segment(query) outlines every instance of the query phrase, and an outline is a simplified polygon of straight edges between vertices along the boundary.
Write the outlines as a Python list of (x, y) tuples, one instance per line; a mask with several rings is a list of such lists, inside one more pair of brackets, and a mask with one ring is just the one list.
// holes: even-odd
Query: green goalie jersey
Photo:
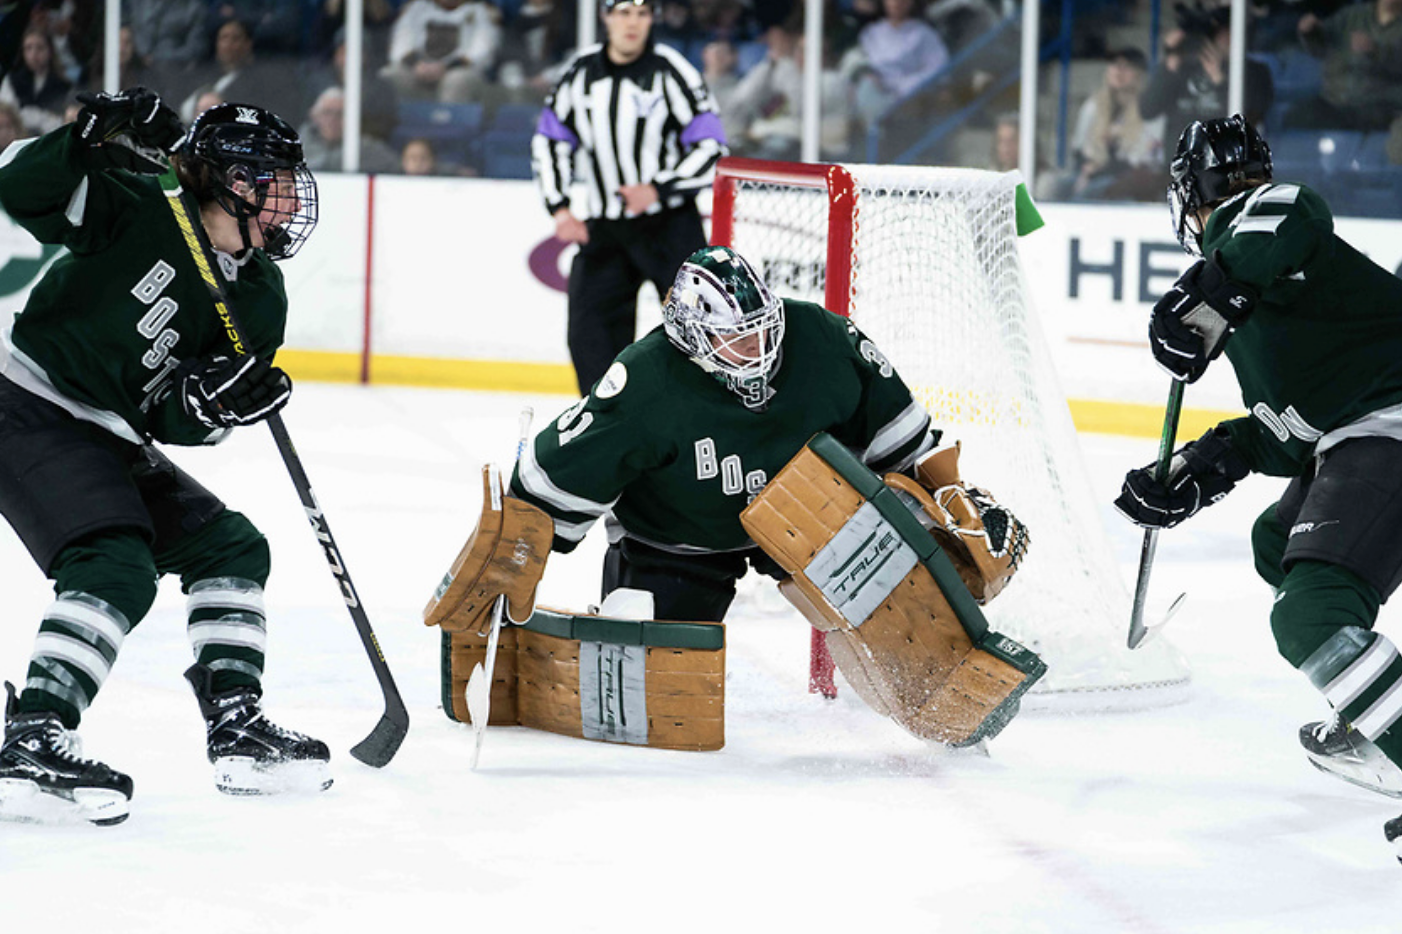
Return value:
[[(10, 145), (0, 165), (0, 207), (39, 241), (67, 248), (34, 288), (8, 336), (0, 366), (10, 379), (135, 443), (156, 440), (180, 444), (202, 444), (222, 436), (185, 414), (175, 393), (168, 392), (172, 371), (183, 360), (233, 350), (157, 180), (122, 172), (87, 172), (67, 126), (35, 140)], [(238, 262), (221, 253), (218, 262), (250, 350), (266, 360), (282, 342), (287, 302), (281, 273), (261, 251), (251, 250)]]
[[(1295, 475), (1315, 452), (1320, 439), (1373, 413), (1402, 404), (1402, 281), (1335, 235), (1331, 213), (1319, 195), (1303, 185), (1268, 184), (1237, 196), (1213, 212), (1203, 239), (1204, 255), (1214, 256), (1232, 280), (1253, 286), (1261, 297), (1253, 313), (1226, 343), (1225, 354), (1233, 364), (1250, 416), (1225, 423), (1235, 445), (1256, 471), (1279, 476)], [(1357, 433), (1378, 433), (1355, 426)]]
[(546, 510), (555, 521), (555, 550), (571, 551), (598, 517), (608, 512), (626, 535), (673, 552), (722, 552), (751, 546), (738, 515), (756, 493), (819, 431), (829, 432), (879, 472), (903, 468), (938, 439), (930, 430), (929, 417), (879, 350), (852, 323), (813, 304), (786, 300), (782, 359), (769, 384), (774, 392), (765, 411), (750, 411), (733, 392), (671, 345), (661, 326), (623, 351), (591, 393), (539, 433), (523, 453), (512, 480), (513, 494)]

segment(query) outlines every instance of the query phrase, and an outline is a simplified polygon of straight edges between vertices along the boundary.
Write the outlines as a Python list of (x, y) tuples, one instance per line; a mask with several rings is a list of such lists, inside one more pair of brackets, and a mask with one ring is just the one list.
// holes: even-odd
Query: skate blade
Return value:
[(214, 763), (215, 781), (218, 790), (226, 794), (244, 796), (316, 793), (328, 789), (333, 783), (328, 764), (319, 760), (300, 760), (277, 763), (258, 763), (247, 757), (228, 757), (219, 759)]
[(0, 821), (54, 825), (92, 823), (99, 826), (108, 826), (120, 823), (128, 817), (130, 800), (119, 791), (95, 788), (79, 788), (71, 792), (59, 793), (46, 791), (33, 781), (16, 779), (0, 780)]
[(1385, 758), (1377, 761), (1361, 760), (1341, 760), (1333, 758), (1318, 758), (1307, 751), (1306, 755), (1311, 764), (1319, 770), (1349, 783), (1392, 798), (1402, 798), (1402, 771)]

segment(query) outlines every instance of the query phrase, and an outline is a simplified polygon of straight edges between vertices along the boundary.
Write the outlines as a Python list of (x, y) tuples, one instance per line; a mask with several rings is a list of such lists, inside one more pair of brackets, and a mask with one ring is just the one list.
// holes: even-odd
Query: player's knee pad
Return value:
[(146, 540), (136, 531), (109, 530), (81, 539), (65, 547), (54, 561), (51, 571), (57, 593), (74, 592), (90, 595), (112, 606), (134, 626), (146, 615), (154, 601), (157, 591), (157, 574), (154, 560)]
[(1288, 537), (1286, 529), (1279, 518), (1276, 505), (1272, 503), (1257, 517), (1251, 531), (1251, 538), (1255, 567), (1259, 576), (1274, 588), (1279, 588), (1285, 575), (1282, 562)]
[(1298, 669), (1324, 644), (1345, 627), (1371, 629), (1376, 618), (1380, 602), (1376, 591), (1353, 572), (1339, 566), (1315, 561), (1299, 561), (1283, 577), (1271, 615), (1271, 626), (1280, 654)]
[(226, 509), (180, 543), (174, 554), (163, 556), (163, 561), (172, 572), (179, 574), (187, 588), (194, 582), (214, 578), (236, 578), (250, 581), (265, 587), (271, 568), (270, 549), (266, 539), (243, 514)]

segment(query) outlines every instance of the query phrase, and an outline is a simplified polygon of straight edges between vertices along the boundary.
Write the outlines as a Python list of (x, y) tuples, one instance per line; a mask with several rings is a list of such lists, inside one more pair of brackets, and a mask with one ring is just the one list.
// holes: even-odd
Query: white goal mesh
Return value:
[(850, 166), (832, 169), (726, 159), (717, 182), (713, 240), (729, 243), (758, 267), (776, 293), (819, 302), (850, 316), (887, 354), (946, 436), (962, 441), (961, 472), (968, 481), (987, 488), (1029, 525), (1032, 542), (1026, 565), (1012, 585), (984, 610), (993, 626), (1038, 652), (1048, 662), (1049, 672), (1028, 699), (1029, 706), (1130, 707), (1168, 702), (1181, 697), (1189, 675), (1185, 660), (1162, 639), (1131, 652), (1124, 646), (1131, 602), (1101, 524), (1071, 417), (1029, 297), (1017, 249), (1016, 214), (1018, 174), (918, 167)]

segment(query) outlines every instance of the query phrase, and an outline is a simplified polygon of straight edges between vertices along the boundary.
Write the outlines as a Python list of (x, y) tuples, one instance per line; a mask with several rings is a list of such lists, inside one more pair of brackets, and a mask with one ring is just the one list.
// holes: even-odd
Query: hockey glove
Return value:
[(1202, 376), (1210, 362), (1220, 355), (1228, 337), (1251, 313), (1257, 300), (1254, 290), (1229, 278), (1214, 257), (1194, 263), (1155, 305), (1151, 316), (1149, 332), (1151, 349), (1157, 362), (1177, 380), (1192, 383)]
[(175, 376), (185, 412), (211, 428), (226, 428), (250, 424), (266, 419), (287, 404), (291, 394), (293, 383), (284, 371), (252, 356), (243, 356), (232, 359), (225, 356), (213, 356), (183, 362), (176, 370)]
[(1219, 427), (1210, 430), (1199, 439), (1182, 447), (1172, 456), (1166, 482), (1155, 480), (1156, 463), (1127, 473), (1120, 496), (1114, 501), (1115, 508), (1137, 525), (1151, 529), (1167, 529), (1175, 526), (1226, 495), (1250, 472), (1249, 466), (1233, 448), (1227, 433)]
[(116, 94), (84, 92), (75, 96), (84, 105), (72, 127), (73, 134), (86, 151), (88, 166), (94, 170), (122, 169), (144, 175), (159, 175), (166, 169), (165, 155), (169, 154), (183, 135), (183, 126), (177, 114), (162, 102), (157, 94), (143, 87), (134, 87)]

